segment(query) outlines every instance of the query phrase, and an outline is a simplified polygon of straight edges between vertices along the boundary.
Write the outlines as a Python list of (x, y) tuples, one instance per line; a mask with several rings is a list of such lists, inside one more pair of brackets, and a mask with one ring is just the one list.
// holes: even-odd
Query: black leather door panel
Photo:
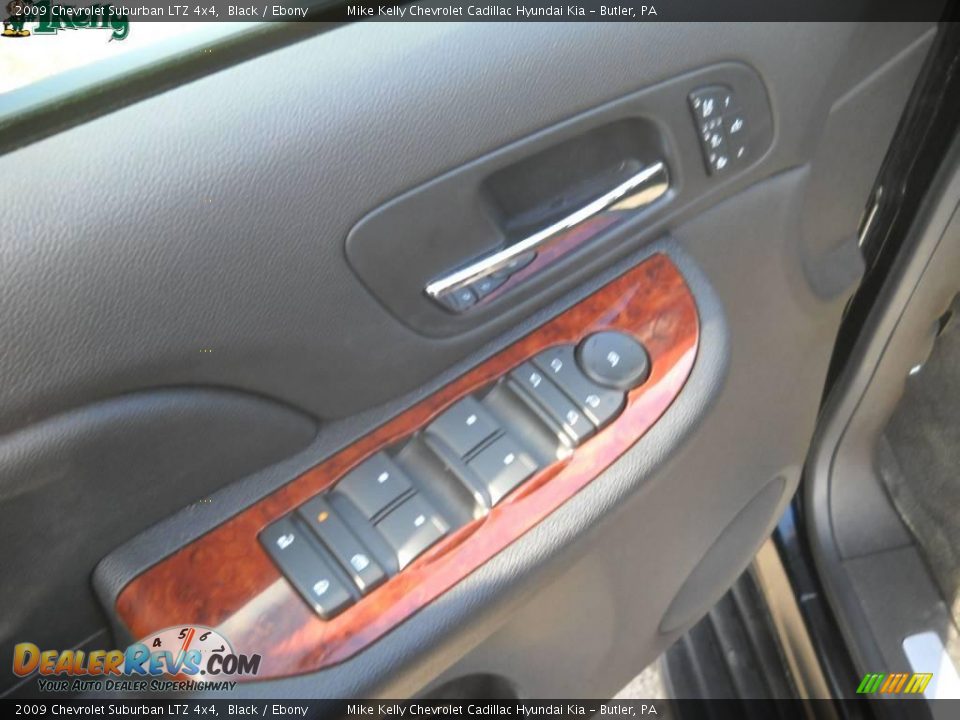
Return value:
[[(796, 488), (842, 310), (862, 271), (855, 235), (870, 186), (936, 30), (932, 24), (663, 24), (355, 23), (317, 34), (89, 120), (0, 156), (5, 185), (0, 218), (0, 538), (11, 551), (0, 566), (5, 585), (30, 590), (0, 622), (0, 654), (26, 635), (65, 648), (113, 620), (117, 594), (139, 573), (409, 408), (656, 252), (674, 261), (697, 302), (701, 335), (693, 370), (675, 401), (640, 440), (564, 505), (429, 605), (349, 660), (317, 673), (238, 687), (246, 696), (410, 695), (468, 675), (494, 676), (526, 696), (607, 696), (658, 655), (733, 581)], [(492, 247), (457, 193), (416, 208), (416, 223), (376, 222), (380, 211), (444, 178), (483, 166), (471, 188), (488, 188), (500, 157), (528, 158), (577, 128), (615, 127), (625, 106), (637, 128), (653, 128), (673, 174), (670, 201), (599, 236), (597, 246), (477, 313), (455, 316), (433, 308), (417, 289), (433, 274)], [(708, 176), (686, 95), (695, 85), (726, 81), (741, 89), (765, 140), (741, 171)], [(77, 598), (78, 612), (41, 628), (56, 598)], [(421, 246), (413, 227), (444, 227), (466, 221), (464, 233), (440, 231)], [(56, 524), (46, 545), (28, 541), (46, 523)], [(655, 88), (672, 87), (665, 102), (644, 101)], [(378, 247), (358, 262), (355, 241)], [(47, 578), (27, 579), (27, 567), (42, 567)]]

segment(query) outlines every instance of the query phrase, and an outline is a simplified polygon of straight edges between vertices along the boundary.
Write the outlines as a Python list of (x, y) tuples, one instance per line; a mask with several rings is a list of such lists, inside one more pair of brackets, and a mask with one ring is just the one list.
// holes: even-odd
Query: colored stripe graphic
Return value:
[(871, 694), (877, 692), (886, 675), (881, 673), (867, 673), (861, 682), (856, 692), (859, 694)]
[(868, 673), (863, 678), (856, 691), (857, 694), (922, 694), (933, 677), (933, 673)]
[(904, 693), (922, 694), (933, 677), (933, 673), (915, 673), (912, 677), (905, 690)]

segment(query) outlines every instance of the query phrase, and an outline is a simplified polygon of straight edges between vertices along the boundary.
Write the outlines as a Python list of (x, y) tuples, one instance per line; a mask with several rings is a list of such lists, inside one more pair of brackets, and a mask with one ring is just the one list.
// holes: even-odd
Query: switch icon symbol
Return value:
[(279, 549), (283, 550), (290, 546), (294, 542), (295, 538), (294, 534), (288, 533), (277, 538), (276, 543)]
[(322, 597), (328, 590), (330, 586), (330, 582), (325, 579), (321, 579), (314, 584), (312, 588), (313, 593), (318, 597)]

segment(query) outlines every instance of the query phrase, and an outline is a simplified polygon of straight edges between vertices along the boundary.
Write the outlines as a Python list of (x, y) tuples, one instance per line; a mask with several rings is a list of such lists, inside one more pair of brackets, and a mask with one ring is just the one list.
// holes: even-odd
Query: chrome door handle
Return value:
[[(450, 310), (460, 312), (486, 299), (496, 290), (500, 290), (513, 275), (532, 265), (536, 255), (561, 237), (603, 214), (638, 210), (647, 206), (664, 196), (669, 188), (669, 178), (666, 164), (658, 161), (646, 166), (628, 179), (564, 218), (509, 246), (479, 259), (460, 269), (429, 283), (425, 289), (427, 295)], [(607, 222), (596, 230), (574, 240), (561, 254), (565, 254), (589, 240), (611, 224)], [(532, 273), (524, 272), (524, 278)]]

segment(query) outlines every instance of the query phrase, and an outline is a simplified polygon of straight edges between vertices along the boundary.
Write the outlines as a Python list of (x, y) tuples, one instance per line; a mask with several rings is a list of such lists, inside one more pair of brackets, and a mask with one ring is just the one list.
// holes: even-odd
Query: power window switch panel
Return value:
[(313, 609), (324, 619), (330, 619), (342, 611), (354, 601), (347, 587), (337, 576), (326, 559), (320, 555), (307, 538), (289, 519), (285, 518), (268, 526), (259, 536), (261, 544), (280, 568), (284, 575)]
[(592, 423), (579, 409), (575, 407), (570, 399), (554, 385), (552, 381), (545, 377), (542, 371), (529, 362), (525, 362), (510, 373), (510, 380), (521, 388), (523, 396), (528, 396), (559, 426), (575, 445), (578, 445), (594, 434), (595, 429)]
[(494, 505), (532, 475), (538, 468), (537, 464), (517, 441), (508, 435), (498, 439), (468, 462), (468, 466), (486, 488)]
[(420, 495), (414, 495), (395, 508), (377, 523), (377, 528), (397, 555), (398, 566), (401, 570), (444, 536), (450, 527), (429, 502)]
[(334, 511), (327, 501), (321, 496), (317, 496), (300, 507), (298, 512), (351, 577), (358, 589), (365, 594), (381, 584), (386, 578), (386, 574), (365, 546), (360, 542), (347, 525)]
[(462, 458), (500, 430), (497, 422), (476, 398), (467, 396), (449, 408), (427, 427), (427, 432), (441, 441)]
[(411, 489), (410, 481), (405, 475), (387, 455), (381, 452), (371, 457), (352, 470), (337, 483), (336, 491), (350, 499), (357, 508), (370, 520), (384, 509)]

